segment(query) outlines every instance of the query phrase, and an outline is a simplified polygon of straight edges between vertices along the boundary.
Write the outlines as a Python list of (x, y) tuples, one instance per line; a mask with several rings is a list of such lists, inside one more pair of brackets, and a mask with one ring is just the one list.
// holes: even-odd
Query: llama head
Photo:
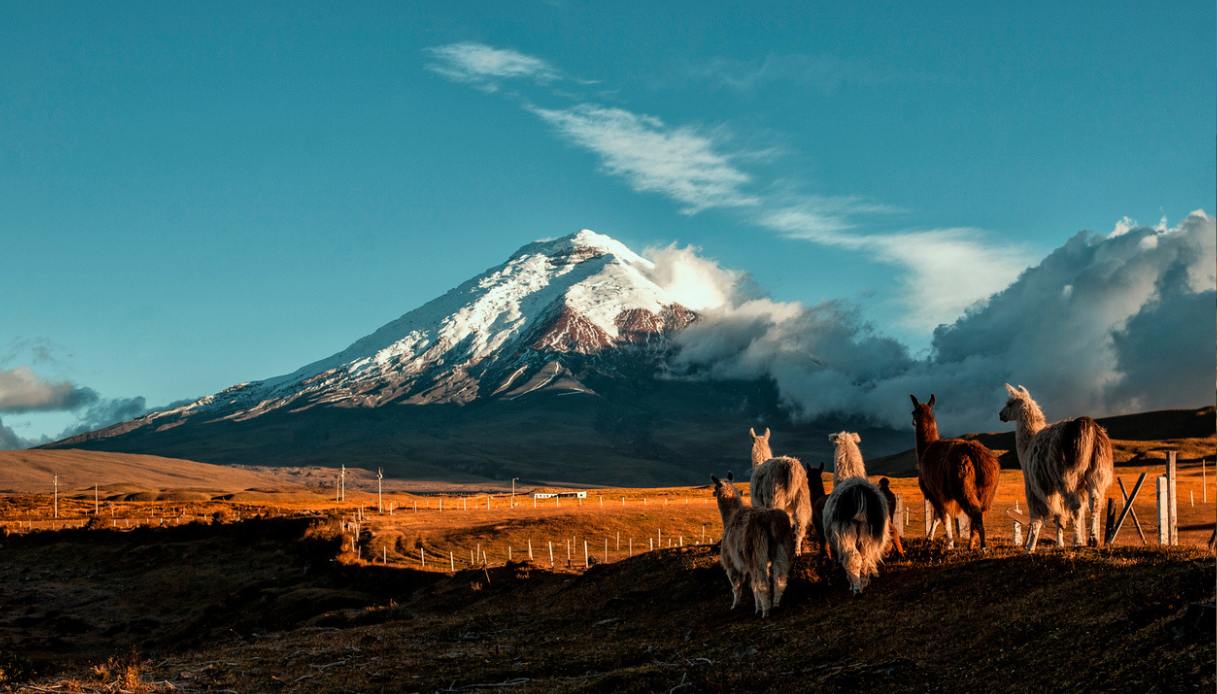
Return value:
[(1026, 411), (1032, 408), (1038, 409), (1031, 397), (1029, 392), (1023, 385), (1016, 388), (1007, 383), (1005, 387), (1009, 397), (999, 414), (999, 420), (1005, 422), (1016, 421)]
[(854, 432), (841, 431), (835, 433), (829, 434), (828, 438), (830, 442), (837, 446), (846, 445), (850, 443), (856, 444), (861, 442), (861, 438), (859, 434)]
[(734, 486), (733, 481), (734, 479), (732, 471), (728, 471), (725, 481), (712, 474), (711, 479), (714, 485), (713, 493), (716, 498), (723, 499), (737, 498), (739, 496), (738, 491)]
[(935, 417), (933, 411), (936, 401), (936, 395), (932, 394), (927, 402), (923, 403), (918, 400), (915, 395), (911, 394), (909, 396), (913, 406), (912, 415), (914, 427), (919, 427), (926, 423), (935, 423)]
[(769, 442), (771, 432), (767, 426), (763, 434), (759, 435), (750, 426), (749, 431), (752, 441), (751, 461), (753, 465), (759, 465), (774, 457)]

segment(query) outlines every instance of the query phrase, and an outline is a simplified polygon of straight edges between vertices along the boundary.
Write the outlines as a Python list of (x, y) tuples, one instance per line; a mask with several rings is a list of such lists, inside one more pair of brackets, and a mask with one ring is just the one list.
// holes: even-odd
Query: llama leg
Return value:
[(751, 587), (754, 597), (755, 608), (755, 613), (763, 617), (767, 617), (771, 606), (769, 570), (753, 572)]
[(727, 568), (727, 576), (731, 587), (733, 598), (731, 610), (735, 610), (741, 597), (744, 576), (740, 572)]
[(971, 519), (972, 535), (969, 543), (971, 548), (973, 545), (972, 539), (977, 539), (979, 542), (979, 547), (982, 552), (987, 551), (986, 534), (983, 513), (978, 513)]
[(865, 586), (865, 570), (863, 564), (863, 560), (859, 552), (852, 546), (842, 552), (842, 560), (851, 588), (851, 592), (856, 595), (861, 593)]
[(953, 527), (958, 520), (949, 516), (945, 516), (944, 525), (947, 538), (947, 545), (948, 549), (954, 549), (954, 540)]
[(937, 530), (939, 523), (939, 519), (936, 513), (931, 522), (930, 528), (927, 537), (927, 541), (932, 541)]
[(779, 606), (788, 582), (788, 575), (790, 567), (789, 562), (780, 559), (773, 564), (773, 599), (772, 604), (775, 608)]
[(1089, 498), (1090, 506), (1090, 536), (1087, 542), (1091, 547), (1099, 547), (1099, 494), (1092, 491)]
[(794, 540), (794, 555), (799, 557), (802, 553), (804, 538), (806, 533), (806, 529), (803, 524), (791, 516)]
[(1080, 547), (1086, 545), (1086, 525), (1083, 518), (1085, 510), (1080, 504), (1078, 508), (1072, 515), (1072, 521), (1075, 527), (1075, 546)]

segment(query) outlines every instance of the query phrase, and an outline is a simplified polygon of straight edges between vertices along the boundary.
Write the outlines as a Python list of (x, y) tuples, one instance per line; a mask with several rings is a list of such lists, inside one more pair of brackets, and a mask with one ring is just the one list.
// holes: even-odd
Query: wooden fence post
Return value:
[(548, 541), (549, 555), (551, 566), (552, 569), (555, 565), (554, 562), (553, 549), (553, 545), (552, 540)]
[(533, 550), (531, 540), (529, 537), (528, 542), (528, 552), (529, 562), (533, 561)]
[(424, 547), (420, 547), (420, 555), (421, 565), (425, 568), (426, 564), (425, 551)]
[(584, 551), (585, 565), (585, 569), (590, 567), (588, 549), (588, 544), (585, 539), (583, 543)]
[(455, 573), (454, 553), (450, 550), (450, 571), (454, 573)]
[(628, 539), (628, 550), (627, 557), (632, 557), (632, 537)]
[(1169, 503), (1167, 481), (1164, 475), (1157, 478), (1157, 506), (1158, 540), (1160, 545), (1164, 546), (1169, 545), (1170, 540), (1169, 527)]
[(1178, 545), (1178, 506), (1177, 483), (1177, 451), (1171, 449), (1167, 454), (1167, 469), (1166, 473), (1168, 489), (1168, 515), (1170, 544), (1173, 546)]

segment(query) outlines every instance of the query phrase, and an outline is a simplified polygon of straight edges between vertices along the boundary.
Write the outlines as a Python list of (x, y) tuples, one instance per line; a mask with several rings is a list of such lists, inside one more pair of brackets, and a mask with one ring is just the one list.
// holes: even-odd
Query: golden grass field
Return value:
[[(1148, 479), (1134, 506), (1147, 539), (1128, 520), (1114, 548), (1058, 548), (1049, 527), (1034, 558), (1011, 546), (1010, 508), (1025, 508), (1020, 471), (1003, 470), (996, 502), (987, 517), (990, 552), (946, 551), (942, 541), (925, 542), (921, 496), (914, 476), (888, 477), (907, 507), (906, 560), (891, 559), (863, 598), (850, 598), (837, 568), (808, 554), (798, 561), (789, 599), (767, 624), (753, 619), (748, 609), (728, 614), (729, 597), (714, 547), (722, 527), (708, 487), (585, 489), (587, 498), (533, 499), (542, 488), (437, 484), (385, 480), (382, 496), (368, 471), (350, 470), (345, 501), (334, 500), (333, 469), (275, 470), (224, 467), (145, 456), (74, 451), (0, 452), (0, 526), (0, 687), (23, 691), (656, 691), (729, 691), (743, 687), (848, 690), (864, 687), (916, 692), (961, 683), (965, 690), (1019, 691), (1061, 684), (1064, 689), (1099, 688), (1116, 681), (1150, 691), (1213, 687), (1212, 613), (1196, 606), (1213, 599), (1213, 555), (1204, 547), (1217, 519), (1217, 483), (1211, 467), (1215, 437), (1117, 442), (1117, 476), (1129, 489), (1142, 471)], [(1166, 449), (1179, 451), (1179, 548), (1158, 548), (1153, 484)], [(61, 481), (57, 519), (47, 477), (58, 471)], [(1062, 682), (1046, 679), (1050, 663), (1067, 671)], [(970, 652), (965, 643), (983, 644), (983, 654)], [(1118, 484), (1108, 494), (1122, 507)], [(763, 665), (752, 680), (742, 673)]]

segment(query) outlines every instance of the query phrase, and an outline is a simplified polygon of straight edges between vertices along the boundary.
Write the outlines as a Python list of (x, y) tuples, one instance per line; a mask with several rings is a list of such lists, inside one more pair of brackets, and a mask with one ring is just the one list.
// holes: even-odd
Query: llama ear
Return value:
[(927, 404), (931, 409), (935, 406), (936, 402), (936, 395), (932, 393), (930, 398)]
[(770, 429), (767, 426), (762, 437), (764, 440), (768, 441), (771, 435)]
[(1016, 389), (1008, 383), (1006, 383), (1005, 388), (1008, 393), (1011, 397), (1017, 397), (1022, 394)]
[(818, 471), (822, 473), (825, 469), (825, 465), (823, 461), (819, 464), (818, 469)]
[(1021, 384), (1020, 383), (1019, 388), (1020, 392), (1024, 395), (1029, 397), (1030, 396), (1029, 392), (1026, 387)]
[(716, 489), (717, 488), (721, 486), (721, 482), (719, 478), (715, 475), (711, 475), (710, 477)]
[(862, 439), (858, 433), (852, 433), (851, 436), (852, 440), (856, 443), (860, 443)]
[(749, 433), (751, 437), (755, 440), (755, 439), (759, 438), (754, 429), (754, 428), (750, 427), (749, 429)]
[(734, 480), (733, 473), (732, 471), (728, 471), (727, 475), (727, 479), (730, 483)]
[(918, 406), (920, 404), (918, 400), (914, 394), (909, 394), (909, 396), (914, 407)]

